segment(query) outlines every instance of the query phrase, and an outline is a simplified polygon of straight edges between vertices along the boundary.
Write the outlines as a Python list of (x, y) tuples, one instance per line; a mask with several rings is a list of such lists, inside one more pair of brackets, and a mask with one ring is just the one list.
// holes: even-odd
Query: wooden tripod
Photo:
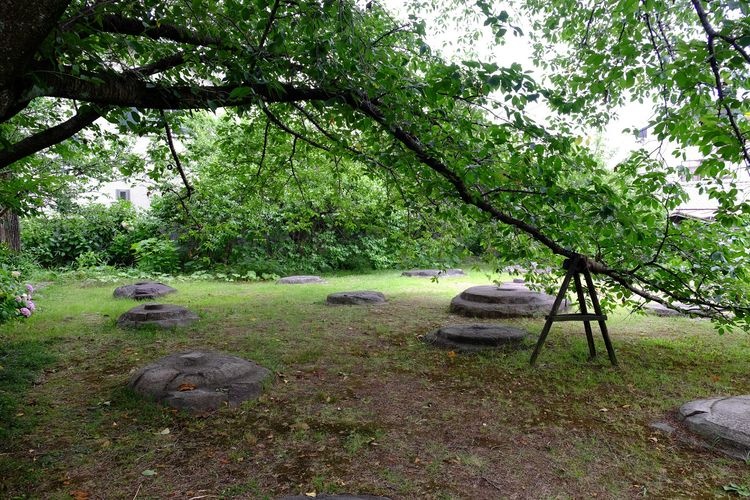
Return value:
[[(550, 313), (546, 318), (545, 324), (530, 360), (530, 364), (534, 365), (553, 323), (560, 321), (583, 321), (591, 360), (596, 356), (596, 352), (591, 325), (591, 321), (597, 321), (599, 325), (609, 358), (613, 366), (617, 366), (617, 359), (607, 331), (606, 322), (607, 316), (602, 311), (594, 286), (590, 271), (584, 258), (578, 256), (564, 261), (563, 266), (567, 271)], [(580, 307), (580, 313), (566, 314), (557, 314), (572, 280), (574, 281)], [(588, 314), (585, 295), (582, 287), (581, 274), (583, 274), (588, 292), (594, 309), (594, 314)]]

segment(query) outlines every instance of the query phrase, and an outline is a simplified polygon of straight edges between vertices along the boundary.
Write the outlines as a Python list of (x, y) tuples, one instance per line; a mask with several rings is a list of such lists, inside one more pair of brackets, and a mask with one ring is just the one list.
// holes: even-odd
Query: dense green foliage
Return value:
[[(387, 178), (370, 175), (366, 166), (345, 157), (331, 157), (305, 143), (267, 126), (269, 122), (259, 117), (241, 118), (228, 114), (219, 119), (201, 117), (183, 124), (187, 153), (184, 158), (192, 173), (194, 191), (190, 199), (170, 193), (154, 204), (153, 212), (179, 241), (183, 259), (188, 269), (209, 269), (219, 266), (229, 266), (236, 272), (254, 271), (258, 273), (322, 272), (334, 270), (382, 269), (402, 265), (452, 264), (466, 252), (466, 238), (474, 237), (475, 225), (446, 202), (430, 205), (406, 197), (406, 192)], [(437, 209), (455, 214), (447, 221), (436, 214)]]
[[(406, 207), (437, 204), (432, 232), (455, 219), (455, 209), (483, 226), (481, 246), (491, 248), (500, 259), (532, 261), (558, 269), (562, 259), (583, 256), (614, 296), (694, 304), (744, 325), (750, 313), (745, 270), (750, 264), (747, 206), (732, 185), (707, 187), (721, 203), (715, 222), (674, 225), (668, 215), (686, 196), (674, 181), (676, 174), (642, 151), (609, 172), (578, 141), (579, 122), (600, 122), (603, 115), (593, 105), (603, 99), (619, 104), (626, 97), (655, 98), (661, 107), (653, 129), (682, 146), (696, 144), (707, 159), (699, 173), (723, 179), (731, 164), (746, 161), (748, 46), (750, 40), (745, 4), (683, 0), (671, 3), (624, 0), (581, 8), (568, 0), (524, 3), (537, 22), (535, 36), (561, 55), (547, 64), (551, 86), (538, 85), (520, 66), (473, 60), (447, 61), (433, 52), (425, 41), (425, 24), (415, 16), (401, 24), (376, 3), (359, 4), (351, 0), (290, 2), (235, 0), (183, 3), (157, 0), (120, 4), (49, 0), (65, 11), (45, 10), (52, 17), (47, 31), (35, 40), (33, 31), (16, 33), (36, 44), (35, 63), (17, 60), (18, 86), (0, 86), (0, 118), (9, 124), (0, 131), (11, 146), (0, 154), (9, 172), (29, 164), (18, 151), (39, 151), (55, 115), (69, 138), (100, 115), (130, 132), (161, 134), (168, 125), (179, 133), (181, 110), (231, 107), (250, 116), (248, 125), (236, 124), (241, 133), (224, 132), (214, 152), (202, 156), (213, 169), (197, 173), (196, 186), (210, 177), (216, 195), (204, 197), (192, 234), (180, 234), (182, 243), (202, 257), (230, 262), (256, 258), (252, 242), (245, 256), (236, 237), (285, 247), (285, 240), (274, 235), (276, 227), (298, 236), (316, 257), (334, 249), (333, 241), (353, 242), (359, 235), (343, 221), (358, 219), (357, 211), (372, 224), (373, 213), (367, 204), (340, 221), (328, 217), (325, 200), (340, 193), (323, 183), (309, 200), (299, 186), (315, 172), (313, 163), (297, 170), (297, 154), (312, 147), (321, 151), (320, 166), (344, 165), (341, 181), (354, 202), (364, 199), (358, 193), (384, 189), (401, 188)], [(284, 208), (245, 226), (225, 216), (237, 211), (231, 202), (245, 191)], [(497, 37), (520, 32), (502, 7), (484, 1), (460, 6), (485, 21)], [(354, 251), (339, 248), (314, 266), (346, 265)], [(552, 110), (545, 125), (533, 122), (526, 108), (540, 102)], [(260, 136), (275, 147), (260, 150), (277, 158), (266, 167), (256, 154)], [(381, 217), (403, 230), (397, 203)], [(179, 168), (177, 161), (154, 164), (153, 177)], [(52, 112), (42, 113), (28, 102), (51, 97)], [(255, 182), (267, 181), (271, 191), (246, 189)], [(86, 101), (75, 114), (67, 99)], [(12, 143), (19, 130), (30, 140)], [(381, 252), (367, 257), (376, 267)], [(373, 179), (361, 182), (358, 169)], [(294, 237), (285, 254), (294, 255)]]
[[(278, 274), (376, 269), (416, 265), (452, 265), (470, 252), (480, 251), (477, 225), (446, 201), (427, 203), (407, 197), (411, 193), (384, 177), (368, 175), (367, 166), (347, 158), (332, 158), (265, 125), (265, 119), (227, 115), (217, 119), (200, 115), (181, 124), (181, 139), (188, 149), (183, 159), (193, 178), (190, 198), (175, 190), (173, 184), (165, 184), (163, 196), (155, 198), (151, 210), (139, 214), (127, 201), (109, 207), (93, 205), (70, 208), (64, 213), (23, 219), (23, 252), (45, 267), (89, 268), (103, 265), (126, 266), (136, 264), (141, 271), (162, 273), (191, 272), (198, 270), (227, 270), (233, 273)], [(166, 160), (157, 155), (152, 164), (158, 169)]]
[(121, 265), (132, 265), (135, 261), (135, 255), (132, 248), (135, 243), (155, 235), (158, 227), (158, 222), (153, 218), (138, 214), (129, 202), (119, 202), (109, 207), (96, 204), (75, 208), (68, 212), (22, 220), (22, 244), (25, 253), (41, 265), (47, 267), (78, 265), (84, 267), (100, 264)]

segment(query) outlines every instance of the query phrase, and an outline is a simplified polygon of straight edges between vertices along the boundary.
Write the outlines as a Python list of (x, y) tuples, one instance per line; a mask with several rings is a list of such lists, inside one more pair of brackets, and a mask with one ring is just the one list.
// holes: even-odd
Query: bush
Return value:
[(132, 245), (135, 255), (138, 269), (147, 272), (154, 272), (170, 274), (176, 272), (179, 266), (179, 257), (175, 243), (171, 240), (160, 238), (147, 238)]
[(23, 318), (31, 316), (34, 312), (36, 307), (32, 299), (33, 287), (29, 284), (25, 284), (20, 280), (21, 272), (16, 270), (10, 270), (0, 266), (0, 324), (15, 318)]
[(158, 235), (159, 223), (152, 218), (138, 213), (129, 202), (121, 201), (108, 207), (96, 204), (77, 208), (70, 213), (32, 218), (22, 220), (21, 236), (24, 253), (45, 267), (84, 266), (92, 266), (103, 264), (131, 266), (136, 260), (132, 250), (133, 243)]
[(39, 267), (30, 254), (24, 252), (20, 253), (11, 251), (6, 244), (0, 244), (0, 268), (3, 268), (18, 271), (27, 276), (39, 270)]
[(91, 268), (98, 267), (104, 264), (106, 260), (105, 256), (99, 252), (91, 251), (87, 251), (77, 256), (75, 260), (75, 267), (78, 269), (86, 269)]

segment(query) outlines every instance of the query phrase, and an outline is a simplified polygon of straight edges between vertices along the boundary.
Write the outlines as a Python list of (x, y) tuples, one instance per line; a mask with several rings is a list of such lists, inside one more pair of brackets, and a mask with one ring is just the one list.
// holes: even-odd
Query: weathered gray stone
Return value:
[(432, 269), (413, 269), (401, 273), (401, 276), (414, 277), (435, 277), (444, 278), (451, 277), (466, 276), (462, 269), (448, 269), (444, 270)]
[(176, 292), (177, 290), (162, 283), (154, 282), (140, 282), (130, 285), (121, 286), (115, 289), (113, 295), (117, 298), (131, 298), (137, 300), (143, 300), (152, 299)]
[(528, 335), (526, 331), (506, 325), (465, 324), (463, 325), (454, 325), (443, 327), (425, 336), (424, 341), (432, 345), (462, 352), (471, 352), (509, 346), (518, 347), (522, 345), (524, 338)]
[[(643, 306), (643, 310), (646, 314), (664, 317), (687, 317), (690, 315), (674, 309), (669, 308), (658, 302), (649, 302)], [(674, 305), (688, 311), (693, 310), (699, 313), (700, 309), (698, 307), (679, 302), (675, 302)]]
[(385, 294), (375, 291), (353, 291), (351, 292), (340, 292), (329, 294), (327, 297), (327, 303), (330, 305), (358, 305), (381, 304), (386, 302)]
[(679, 410), (679, 417), (690, 431), (702, 437), (706, 444), (736, 458), (745, 459), (750, 455), (750, 394), (732, 397), (704, 399), (689, 402), (681, 406)]
[(262, 391), (262, 382), (270, 375), (270, 371), (253, 362), (231, 355), (214, 352), (193, 351), (170, 355), (160, 359), (142, 368), (131, 377), (129, 387), (139, 394), (155, 398), (159, 402), (171, 407), (199, 412), (217, 409), (223, 405), (235, 406), (246, 400), (258, 398)]
[(294, 276), (283, 277), (275, 282), (278, 284), (298, 284), (321, 283), (326, 283), (320, 276), (304, 275), (298, 275)]
[(117, 321), (118, 326), (125, 328), (136, 328), (146, 326), (155, 326), (165, 328), (169, 328), (181, 326), (186, 326), (193, 323), (198, 319), (198, 315), (184, 307), (170, 304), (156, 304), (150, 303), (137, 306), (122, 314)]
[[(523, 283), (509, 282), (498, 286), (488, 285), (471, 287), (452, 299), (450, 308), (451, 312), (471, 317), (490, 318), (543, 316), (550, 313), (555, 297), (539, 292), (530, 291)], [(564, 301), (559, 311), (567, 310), (568, 306)]]
[(667, 435), (673, 434), (676, 429), (668, 423), (664, 422), (654, 422), (650, 424), (649, 423), (649, 427), (653, 429), (661, 432)]

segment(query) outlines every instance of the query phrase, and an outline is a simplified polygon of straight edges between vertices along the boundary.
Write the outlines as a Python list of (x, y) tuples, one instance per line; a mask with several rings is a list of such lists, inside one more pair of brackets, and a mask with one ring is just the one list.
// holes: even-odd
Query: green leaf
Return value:
[(239, 100), (253, 93), (253, 88), (245, 86), (241, 86), (235, 88), (230, 92), (229, 97), (230, 100)]

